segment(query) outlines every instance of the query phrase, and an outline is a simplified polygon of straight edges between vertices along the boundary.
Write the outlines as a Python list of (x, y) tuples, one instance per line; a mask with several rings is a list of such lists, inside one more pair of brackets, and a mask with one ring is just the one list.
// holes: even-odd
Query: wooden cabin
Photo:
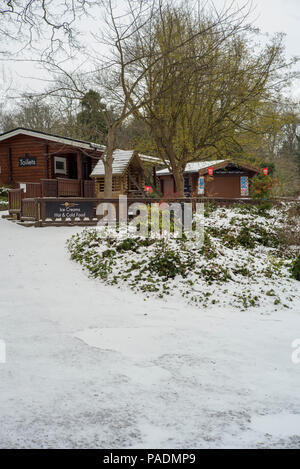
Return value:
[[(60, 197), (64, 196), (79, 197), (104, 197), (104, 165), (100, 159), (106, 147), (91, 142), (59, 136), (48, 133), (22, 128), (17, 128), (0, 135), (0, 184), (16, 188), (21, 187), (24, 191), (24, 196), (28, 198), (35, 197)], [(155, 173), (155, 165), (161, 165), (160, 160), (146, 155), (139, 155), (132, 151), (116, 150), (114, 154), (113, 173), (113, 196), (116, 197), (120, 194), (137, 195), (144, 195), (144, 189), (145, 183), (149, 183), (149, 175), (152, 182), (157, 180)]]
[[(26, 186), (41, 183), (41, 181), (60, 180), (60, 186), (66, 193), (61, 195), (82, 195), (82, 182), (87, 181), (93, 182), (89, 176), (105, 148), (103, 146), (76, 139), (67, 138), (43, 132), (22, 128), (17, 128), (0, 135), (0, 184), (16, 187), (23, 187), (26, 194)], [(48, 184), (49, 188), (52, 184)], [(53, 193), (47, 195), (55, 195)]]
[[(112, 168), (112, 189), (114, 198), (120, 195), (137, 196), (144, 196), (144, 185), (156, 185), (158, 181), (156, 174), (156, 166), (161, 164), (161, 161), (157, 158), (140, 154), (131, 150), (118, 150), (120, 149), (114, 151), (113, 157), (114, 157)], [(104, 190), (105, 172), (103, 163), (100, 159), (90, 175), (95, 181), (95, 187), (96, 197), (102, 198), (104, 195)]]
[[(251, 178), (260, 172), (258, 169), (247, 164), (234, 163), (228, 160), (217, 160), (215, 161), (210, 161), (192, 162), (187, 164), (184, 173), (184, 189), (185, 195), (194, 197), (201, 196), (219, 198), (240, 198), (249, 196), (249, 187)], [(174, 178), (170, 171), (166, 168), (156, 172), (160, 182), (161, 193), (166, 197), (173, 197), (176, 193), (176, 187)], [(210, 177), (211, 168), (214, 173)]]

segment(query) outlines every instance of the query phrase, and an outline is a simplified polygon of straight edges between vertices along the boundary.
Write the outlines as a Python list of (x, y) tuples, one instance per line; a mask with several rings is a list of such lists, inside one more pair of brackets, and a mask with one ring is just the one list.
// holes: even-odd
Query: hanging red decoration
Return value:
[(208, 170), (208, 172), (209, 176), (213, 176), (214, 168), (213, 167), (209, 167)]
[(263, 173), (266, 177), (268, 174), (268, 167), (264, 168), (263, 169)]

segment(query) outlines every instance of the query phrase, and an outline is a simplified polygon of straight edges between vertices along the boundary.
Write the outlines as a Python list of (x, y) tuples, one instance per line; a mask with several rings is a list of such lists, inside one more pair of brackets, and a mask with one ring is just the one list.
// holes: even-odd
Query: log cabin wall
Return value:
[(205, 196), (209, 197), (232, 198), (236, 198), (249, 197), (241, 195), (241, 177), (245, 176), (249, 178), (249, 182), (253, 176), (253, 172), (247, 171), (242, 171), (238, 174), (232, 174), (228, 173), (222, 174), (216, 174), (212, 177), (205, 175)]
[[(9, 184), (15, 186), (19, 182), (39, 182), (41, 178), (46, 178), (46, 170), (47, 168), (45, 154), (45, 143), (42, 139), (19, 135), (0, 143), (0, 167), (1, 165), (0, 182), (3, 184)], [(34, 166), (20, 166), (20, 158), (28, 158), (36, 161)]]
[(9, 147), (3, 144), (0, 148), (0, 184), (6, 185), (10, 185), (12, 184), (11, 175), (10, 177), (11, 171), (11, 158), (10, 154)]
[[(120, 194), (121, 195), (126, 193), (125, 182), (125, 177), (124, 175), (122, 176), (113, 176), (112, 179), (112, 197), (114, 198), (118, 198)], [(96, 197), (101, 198), (105, 197), (104, 196), (104, 184), (105, 180), (104, 176), (100, 176), (95, 178), (95, 185)]]
[[(129, 196), (138, 193), (143, 196), (143, 190), (145, 183), (145, 177), (144, 172), (141, 166), (137, 164), (134, 159), (128, 166), (122, 175), (113, 175), (112, 180), (112, 197), (117, 198), (121, 195), (127, 195)], [(104, 198), (104, 176), (95, 177), (96, 196), (100, 198)]]
[[(25, 135), (19, 135), (10, 138), (0, 143), (0, 184), (9, 185), (16, 187), (18, 183), (40, 182), (41, 179), (51, 179), (59, 177), (81, 179), (84, 171), (84, 178), (89, 180), (89, 175), (98, 160), (94, 158), (84, 157), (82, 163), (82, 155), (80, 148), (76, 148), (68, 145), (47, 141), (47, 138), (43, 139)], [(54, 160), (55, 156), (66, 158), (66, 174), (59, 173), (55, 173)], [(20, 163), (20, 159), (27, 159), (31, 161), (33, 165), (24, 166)]]

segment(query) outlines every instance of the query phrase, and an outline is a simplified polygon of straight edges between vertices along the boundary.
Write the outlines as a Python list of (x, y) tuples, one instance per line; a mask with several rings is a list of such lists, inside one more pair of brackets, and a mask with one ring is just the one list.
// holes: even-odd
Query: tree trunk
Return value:
[(105, 173), (104, 190), (104, 198), (112, 198), (112, 166), (113, 158), (111, 154), (110, 156), (106, 154), (104, 162)]
[(180, 197), (184, 197), (184, 177), (183, 172), (178, 169), (179, 168), (174, 168), (173, 170), (173, 174), (175, 182), (176, 187), (175, 188), (176, 196)]
[(113, 176), (112, 171), (113, 156), (115, 139), (115, 129), (113, 128), (109, 128), (108, 132), (107, 143), (106, 153), (104, 159), (105, 176), (104, 187), (104, 198), (112, 198), (112, 180)]

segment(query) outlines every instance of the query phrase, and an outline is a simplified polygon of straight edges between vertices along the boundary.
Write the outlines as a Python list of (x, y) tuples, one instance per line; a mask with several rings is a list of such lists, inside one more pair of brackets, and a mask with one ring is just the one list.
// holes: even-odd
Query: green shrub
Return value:
[(195, 261), (189, 257), (185, 260), (181, 254), (171, 249), (167, 249), (163, 250), (158, 250), (154, 256), (150, 257), (149, 262), (147, 268), (149, 272), (158, 274), (160, 277), (171, 278), (175, 278), (177, 274), (185, 277), (187, 272), (195, 263)]
[(262, 199), (266, 199), (270, 197), (272, 189), (278, 184), (278, 183), (277, 179), (270, 177), (272, 176), (256, 175), (258, 176), (254, 176), (251, 180), (251, 185), (250, 194), (253, 198)]
[(255, 242), (249, 229), (249, 227), (243, 224), (242, 228), (236, 239), (236, 240), (241, 246), (252, 249), (255, 247)]
[(269, 211), (273, 208), (273, 204), (272, 202), (264, 201), (265, 202), (261, 202), (260, 205), (257, 206), (257, 214), (261, 216), (269, 216)]
[(300, 281), (300, 256), (298, 256), (294, 262), (293, 261), (291, 269), (292, 277), (295, 279), (299, 281)]
[(7, 201), (8, 199), (8, 188), (1, 186), (0, 187), (0, 200)]
[[(290, 276), (300, 281), (299, 244), (294, 234), (297, 230), (298, 207), (290, 208), (290, 203), (275, 207), (273, 211), (269, 211), (272, 205), (264, 202), (258, 206), (248, 205), (235, 206), (229, 217), (226, 216), (226, 209), (217, 209), (211, 204), (207, 204), (207, 214), (216, 209), (216, 217), (206, 220), (203, 246), (194, 245), (188, 238), (176, 239), (143, 238), (128, 234), (126, 238), (116, 238), (108, 233), (95, 229), (87, 229), (72, 237), (67, 244), (72, 259), (80, 263), (88, 272), (91, 277), (102, 279), (106, 284), (117, 285), (124, 283), (132, 290), (143, 292), (148, 298), (151, 293), (159, 297), (172, 294), (175, 289), (189, 301), (206, 306), (210, 303), (215, 304), (223, 301), (218, 293), (223, 282), (234, 282), (236, 286), (231, 305), (245, 308), (259, 305), (259, 298), (251, 293), (252, 285), (262, 282), (265, 286), (262, 295), (278, 307), (280, 299), (273, 288), (275, 280), (288, 279), (292, 285)], [(287, 241), (282, 232), (292, 234), (292, 238)], [(258, 215), (263, 215), (266, 219), (261, 219)], [(287, 297), (287, 301), (292, 301), (291, 297)], [(224, 302), (229, 300), (224, 295)]]

